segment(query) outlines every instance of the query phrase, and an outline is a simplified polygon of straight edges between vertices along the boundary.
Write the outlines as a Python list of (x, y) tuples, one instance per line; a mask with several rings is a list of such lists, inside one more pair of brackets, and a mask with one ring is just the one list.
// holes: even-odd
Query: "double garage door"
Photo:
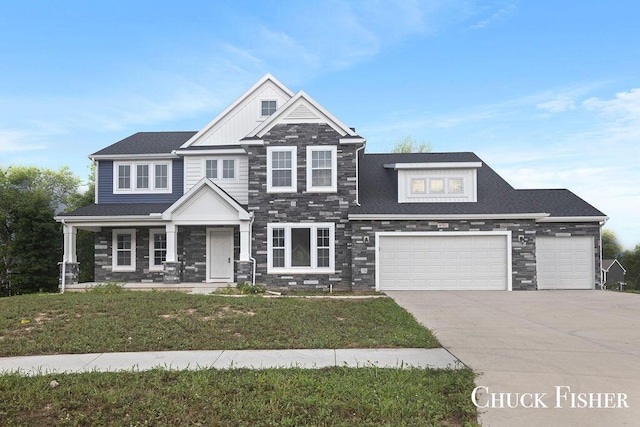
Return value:
[[(450, 233), (420, 234), (398, 233), (382, 234), (378, 236), (377, 278), (379, 290), (511, 290), (511, 247), (508, 233), (495, 232), (480, 234)], [(537, 237), (536, 242), (538, 289), (593, 289), (594, 273), (593, 238), (589, 237)]]

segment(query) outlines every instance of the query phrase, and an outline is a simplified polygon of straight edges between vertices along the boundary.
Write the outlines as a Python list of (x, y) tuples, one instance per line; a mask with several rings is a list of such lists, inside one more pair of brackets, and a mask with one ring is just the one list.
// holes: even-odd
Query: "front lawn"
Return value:
[(174, 292), (121, 292), (113, 294), (90, 292), (89, 293), (41, 294), (0, 298), (0, 356), (33, 355), (47, 354), (187, 350), (242, 349), (349, 348), (439, 347), (437, 340), (410, 315), (390, 298), (381, 298), (358, 300), (306, 299), (191, 295)]
[[(292, 369), (171, 371), (157, 369), (145, 372), (95, 373), (25, 377), (13, 374), (0, 376), (0, 425), (205, 425), (228, 426), (372, 426), (377, 425), (400, 426), (476, 426), (477, 411), (469, 399), (475, 383), (472, 371), (368, 368), (331, 368), (319, 370)], [(60, 383), (55, 389), (48, 386), (53, 379)]]

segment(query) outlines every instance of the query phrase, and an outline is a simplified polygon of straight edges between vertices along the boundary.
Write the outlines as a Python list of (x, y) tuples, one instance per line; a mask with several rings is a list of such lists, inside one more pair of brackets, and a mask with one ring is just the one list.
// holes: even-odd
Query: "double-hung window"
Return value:
[(136, 232), (132, 229), (117, 229), (113, 231), (112, 240), (112, 271), (136, 271)]
[(205, 159), (204, 164), (205, 176), (212, 180), (236, 180), (237, 178), (236, 164), (237, 165), (236, 159)]
[(114, 162), (114, 176), (113, 181), (114, 185), (113, 194), (144, 193), (171, 193), (171, 161), (149, 161), (141, 162), (137, 161), (135, 162)]
[(307, 192), (337, 192), (337, 147), (333, 146), (307, 146)]
[(162, 271), (163, 269), (163, 264), (166, 260), (167, 246), (167, 239), (165, 230), (161, 229), (150, 229), (149, 248), (149, 270)]
[(297, 147), (267, 147), (267, 192), (273, 193), (280, 192), (297, 192)]
[(299, 223), (273, 223), (268, 225), (268, 273), (272, 274), (285, 273), (332, 273), (334, 269), (335, 224), (331, 223), (317, 223), (313, 224)]

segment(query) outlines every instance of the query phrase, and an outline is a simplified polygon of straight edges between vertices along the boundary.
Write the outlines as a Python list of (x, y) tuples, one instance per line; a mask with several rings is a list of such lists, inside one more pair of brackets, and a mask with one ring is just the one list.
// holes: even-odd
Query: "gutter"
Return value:
[(356, 198), (355, 202), (357, 206), (361, 206), (360, 202), (359, 201), (359, 151), (363, 150), (367, 144), (363, 144), (360, 148), (356, 149)]
[(252, 275), (252, 285), (255, 286), (255, 282), (256, 266), (257, 262), (255, 258), (253, 258), (252, 253), (252, 233), (253, 225), (255, 218), (255, 216), (252, 211), (251, 216), (249, 234), (249, 256), (250, 262), (251, 260), (253, 264)]

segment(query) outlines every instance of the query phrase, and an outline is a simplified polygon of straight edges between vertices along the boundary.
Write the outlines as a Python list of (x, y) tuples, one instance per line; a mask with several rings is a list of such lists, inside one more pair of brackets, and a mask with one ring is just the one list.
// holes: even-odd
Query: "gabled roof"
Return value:
[[(582, 217), (605, 218), (604, 214), (568, 190), (516, 190), (476, 155), (468, 152), (456, 153), (413, 153), (391, 154), (365, 154), (361, 159), (359, 169), (359, 201), (361, 206), (350, 209), (350, 215), (511, 215), (532, 214), (536, 219), (539, 215), (561, 218)], [(465, 203), (398, 203), (398, 170), (383, 167), (385, 164), (410, 163), (436, 163), (470, 163), (483, 162), (477, 170), (477, 202)]]
[(197, 133), (194, 131), (178, 131), (174, 132), (138, 132), (99, 151), (89, 156), (90, 158), (129, 155), (158, 154), (169, 154), (180, 147), (183, 143)]
[(278, 123), (290, 121), (294, 123), (326, 122), (343, 137), (358, 137), (355, 131), (345, 125), (316, 101), (303, 91), (299, 91), (290, 100), (256, 128), (248, 134), (246, 139), (260, 138)]
[(287, 98), (293, 97), (293, 92), (272, 75), (268, 73), (250, 88), (238, 98), (222, 112), (217, 116), (208, 124), (189, 139), (188, 141), (184, 142), (180, 148), (185, 149), (191, 146), (211, 131), (217, 125), (221, 123), (237, 108), (257, 91), (267, 84), (275, 85), (276, 88), (285, 93)]
[(172, 203), (102, 203), (100, 204), (94, 204), (79, 208), (70, 212), (61, 214), (58, 216), (62, 218), (71, 217), (102, 217), (125, 216), (148, 216), (152, 214), (159, 214), (165, 211)]
[(614, 263), (619, 265), (625, 274), (626, 272), (626, 270), (617, 259), (613, 259), (615, 260), (603, 260), (602, 263), (602, 270), (608, 272), (611, 267), (612, 267)]

